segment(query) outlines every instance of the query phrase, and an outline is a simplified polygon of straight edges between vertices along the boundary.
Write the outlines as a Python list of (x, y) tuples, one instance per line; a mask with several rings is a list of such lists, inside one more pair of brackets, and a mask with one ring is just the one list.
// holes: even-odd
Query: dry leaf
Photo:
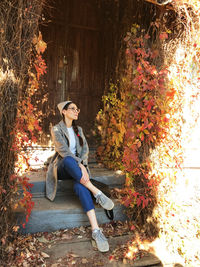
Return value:
[(93, 248), (97, 248), (96, 242), (93, 240), (91, 240), (91, 241)]
[(70, 253), (69, 255), (75, 258), (81, 257), (80, 256), (76, 254)]
[(80, 231), (85, 233), (85, 229), (82, 225), (79, 229)]
[(63, 234), (62, 237), (62, 239), (67, 239), (68, 240), (72, 239), (72, 235), (68, 234)]
[(84, 257), (81, 261), (83, 265), (84, 264), (88, 263), (88, 260), (85, 258)]
[(30, 266), (28, 262), (24, 261), (23, 263), (23, 267), (27, 267)]
[(16, 233), (19, 229), (19, 226), (14, 226), (13, 229)]
[(42, 237), (38, 237), (37, 240), (42, 243), (48, 243), (50, 241), (48, 240), (43, 236)]
[(45, 258), (49, 258), (50, 256), (44, 252), (41, 252), (41, 255)]

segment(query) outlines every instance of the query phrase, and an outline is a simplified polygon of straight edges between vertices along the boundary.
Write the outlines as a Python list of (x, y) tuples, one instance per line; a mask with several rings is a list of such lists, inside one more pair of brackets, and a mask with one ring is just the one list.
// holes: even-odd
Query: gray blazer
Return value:
[[(78, 136), (75, 135), (76, 143), (76, 148), (77, 154), (76, 156), (70, 151), (67, 140), (69, 140), (69, 136), (67, 128), (64, 122), (60, 121), (58, 124), (52, 127), (51, 132), (52, 140), (55, 146), (55, 152), (56, 152), (52, 158), (48, 167), (47, 173), (46, 176), (46, 196), (49, 200), (53, 201), (56, 195), (57, 189), (57, 181), (58, 177), (57, 173), (57, 169), (60, 163), (64, 157), (69, 156), (73, 157), (77, 162), (79, 164), (81, 163), (88, 166), (88, 158), (89, 148), (85, 137), (83, 133), (82, 128), (78, 126), (78, 132), (81, 137), (82, 137), (83, 141), (83, 146), (80, 146)], [(90, 174), (88, 167), (87, 167), (89, 174)]]

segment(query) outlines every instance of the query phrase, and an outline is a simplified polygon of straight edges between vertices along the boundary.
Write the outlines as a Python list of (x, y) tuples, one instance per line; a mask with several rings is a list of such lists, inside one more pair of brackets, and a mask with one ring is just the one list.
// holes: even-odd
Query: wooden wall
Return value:
[[(46, 77), (46, 92), (48, 96), (48, 100), (43, 107), (43, 113), (45, 113), (45, 119), (43, 122), (43, 128), (45, 135), (49, 132), (49, 125), (57, 123), (61, 118), (57, 110), (57, 104), (61, 101), (70, 99), (80, 107), (81, 111), (79, 118), (78, 124), (82, 126), (87, 136), (91, 138), (91, 133), (94, 128), (94, 121), (97, 113), (102, 105), (102, 95), (108, 90), (110, 81), (117, 81), (124, 67), (124, 44), (123, 39), (133, 23), (137, 23), (147, 29), (154, 17), (155, 7), (145, 1), (127, 0), (51, 0), (50, 5), (44, 15), (46, 21), (41, 28), (43, 39), (47, 42), (48, 46), (45, 57), (47, 63), (48, 71)], [(92, 137), (90, 141), (92, 144)]]
[[(51, 113), (48, 118), (48, 122), (50, 121), (54, 124), (59, 121), (60, 117), (56, 107), (59, 102), (70, 99), (80, 107), (81, 111), (78, 122), (84, 129), (89, 134), (94, 122), (95, 117), (101, 105), (101, 100), (104, 90), (104, 53), (102, 33), (100, 25), (97, 5), (94, 5), (95, 1), (91, 0), (65, 0), (67, 1), (59, 0), (55, 4), (50, 10), (50, 16), (47, 18), (52, 21), (41, 28), (43, 35), (43, 39), (47, 42), (48, 46), (47, 51), (45, 55), (48, 69), (47, 80), (46, 80), (49, 97), (47, 105)], [(57, 112), (54, 114), (54, 109)]]

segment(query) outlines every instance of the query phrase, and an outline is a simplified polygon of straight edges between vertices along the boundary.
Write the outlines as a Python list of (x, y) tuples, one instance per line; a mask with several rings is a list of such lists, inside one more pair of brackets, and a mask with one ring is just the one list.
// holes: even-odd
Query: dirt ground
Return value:
[(146, 267), (144, 266), (159, 267), (163, 266), (170, 267), (184, 267), (179, 264), (175, 264), (167, 260), (167, 263), (158, 258), (152, 251), (142, 249), (136, 241), (136, 235), (134, 231), (130, 231), (130, 228), (127, 222), (119, 222), (119, 221), (101, 225), (100, 226), (108, 239), (110, 247), (110, 252), (102, 253), (97, 250), (95, 242), (91, 238), (91, 228), (82, 226), (78, 228), (60, 230), (58, 231), (49, 233), (45, 232), (33, 234), (21, 235), (8, 247), (9, 257), (9, 262), (3, 262), (0, 266), (25, 267), (56, 267), (73, 266), (77, 267), (81, 266), (85, 267), (102, 266), (127, 267), (131, 266), (136, 267)]

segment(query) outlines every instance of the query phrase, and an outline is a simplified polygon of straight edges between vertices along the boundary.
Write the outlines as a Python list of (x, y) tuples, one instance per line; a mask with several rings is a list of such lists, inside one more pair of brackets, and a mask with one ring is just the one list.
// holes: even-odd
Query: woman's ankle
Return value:
[(95, 198), (98, 198), (96, 197), (102, 193), (99, 189), (98, 192), (95, 194), (94, 195)]

